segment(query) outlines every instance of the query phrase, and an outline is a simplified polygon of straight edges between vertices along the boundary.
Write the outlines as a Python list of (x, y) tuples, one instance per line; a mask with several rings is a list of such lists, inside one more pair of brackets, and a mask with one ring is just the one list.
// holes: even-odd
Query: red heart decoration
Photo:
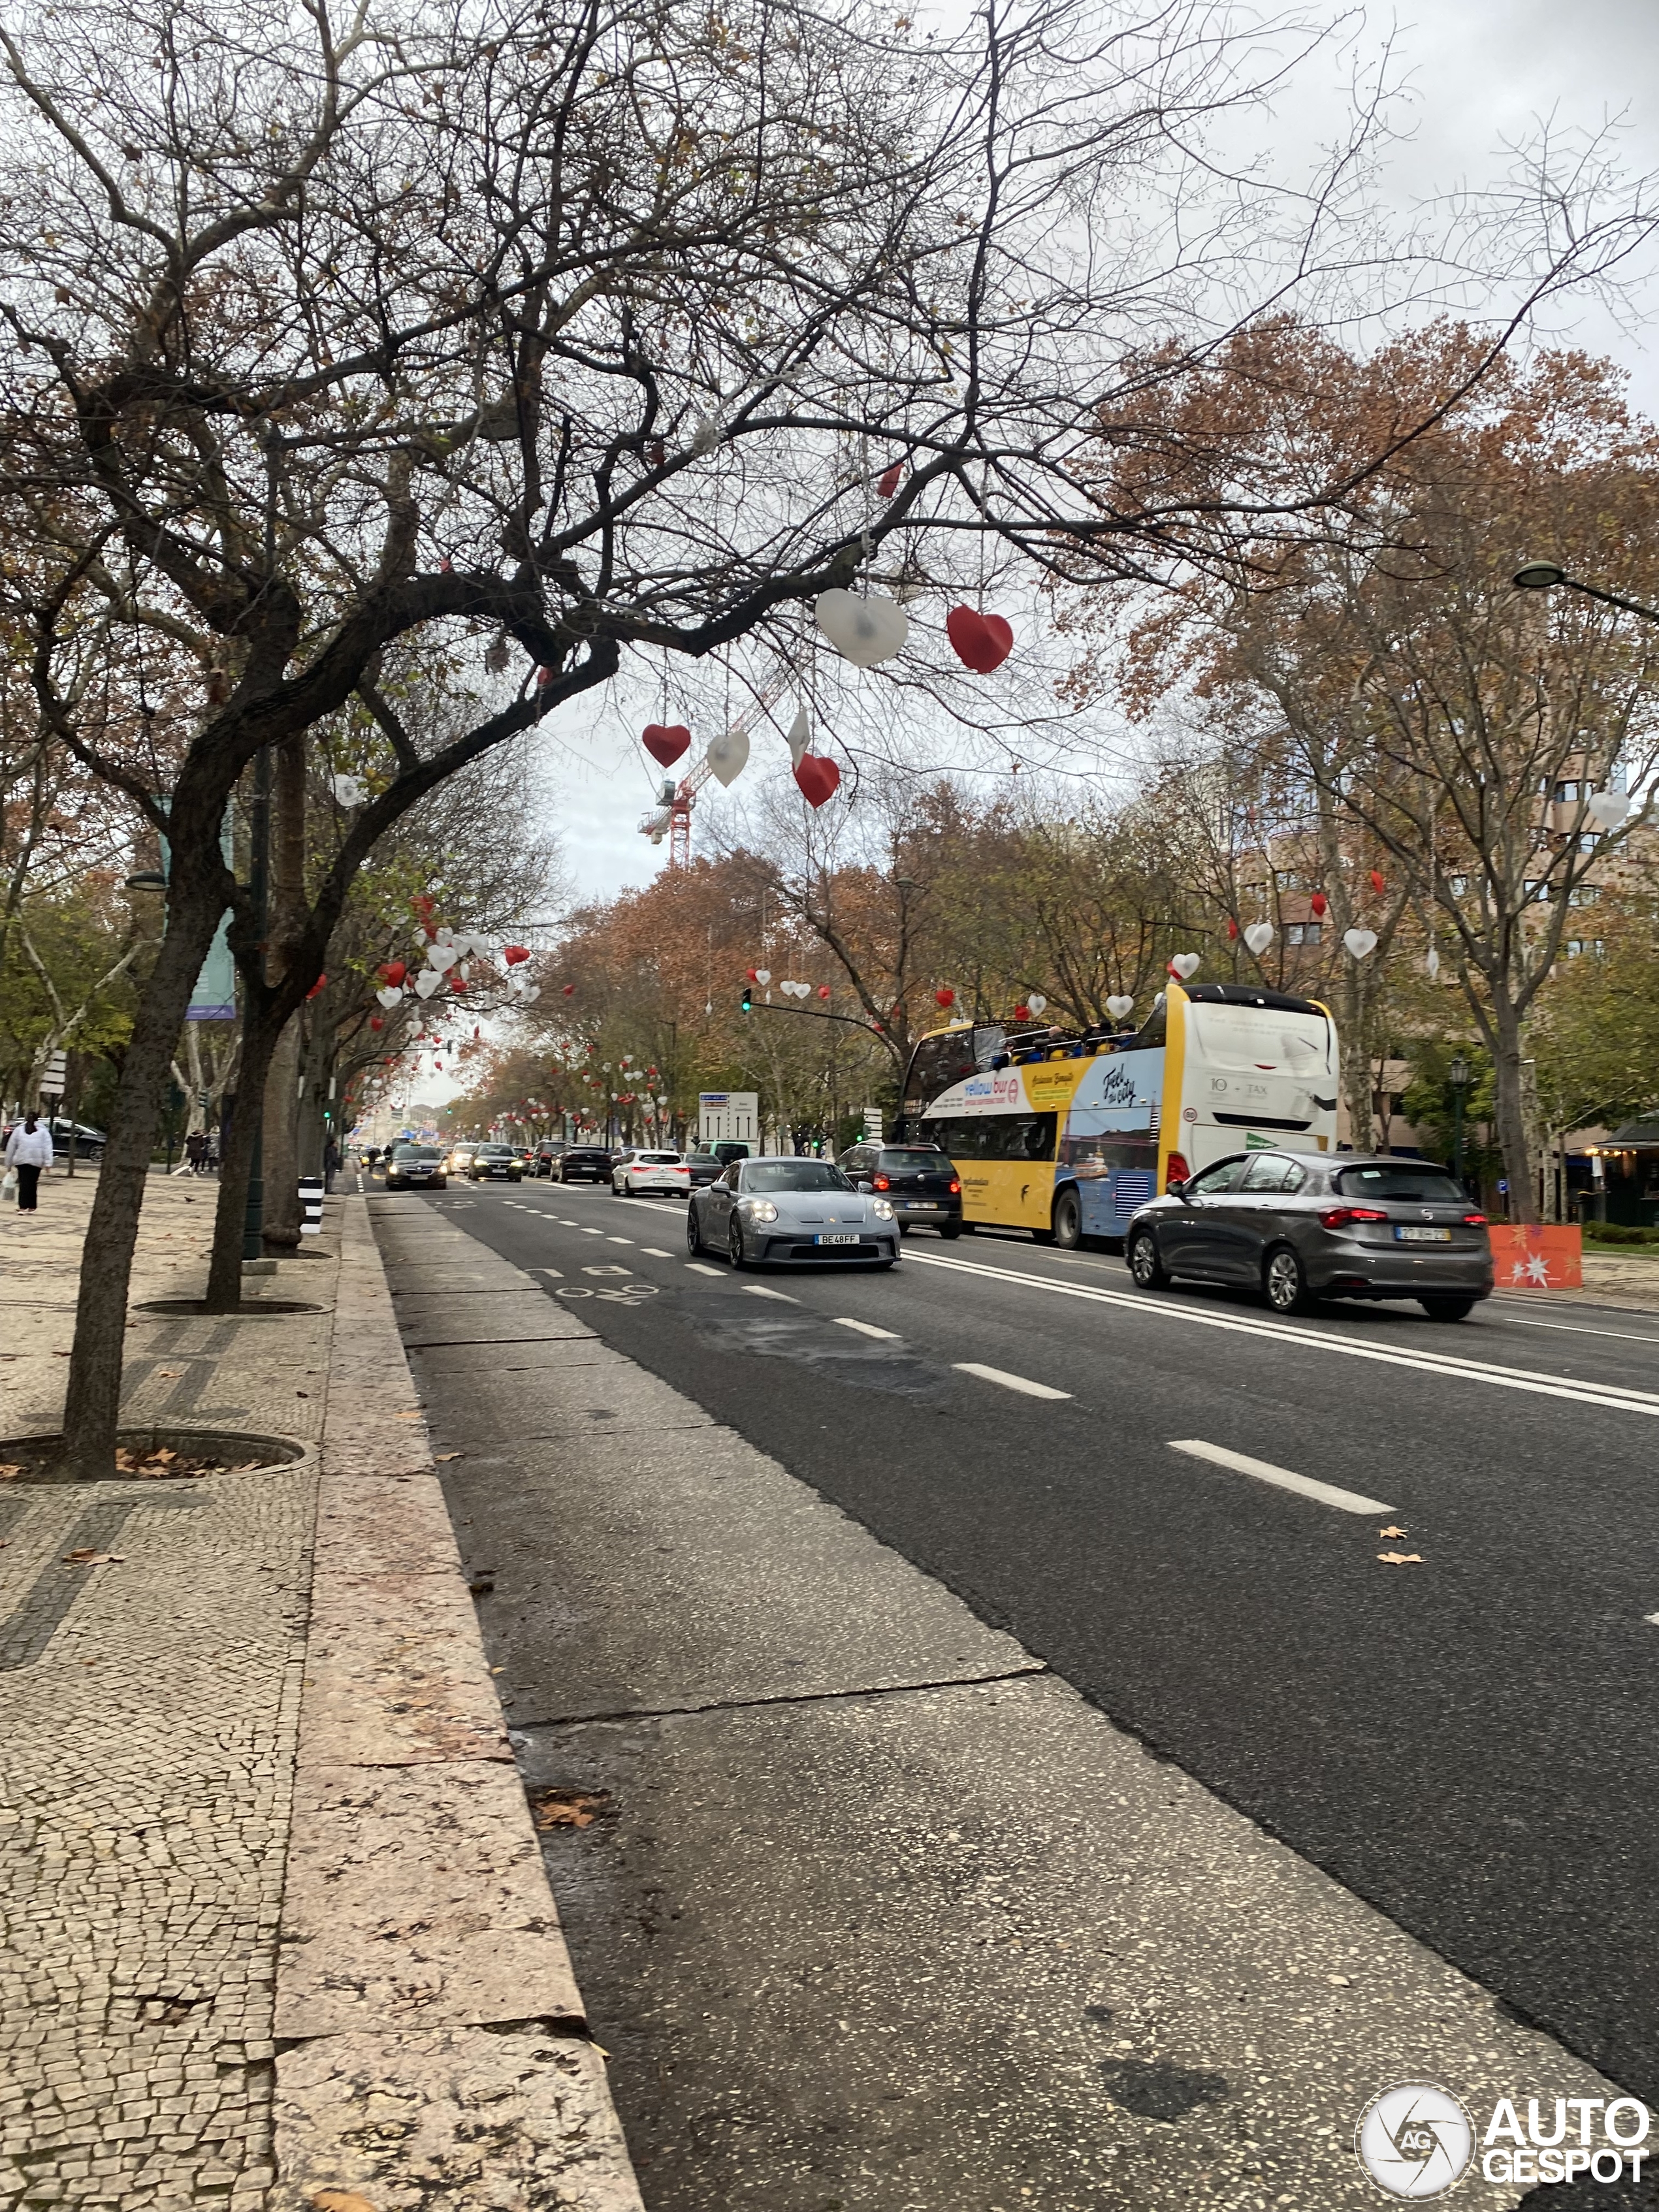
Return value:
[(794, 769), (794, 779), (809, 804), (816, 809), (828, 801), (838, 788), (841, 779), (839, 768), (833, 760), (806, 752)]
[(1030, 1009), (1028, 1006), (1022, 1004), (1017, 1006), (1014, 1011), (1013, 1017), (1016, 1020), (1024, 1021), (1030, 1018)]
[(937, 990), (934, 994), (936, 1002), (941, 1008), (947, 1008), (955, 1003), (956, 994), (953, 988), (945, 987)]
[(383, 1028), (384, 1024), (382, 1018), (379, 1017), (373, 1017), (370, 1020), (370, 1026), (372, 1030), (378, 1031)]
[(1370, 872), (1370, 880), (1374, 891), (1380, 896), (1385, 891), (1385, 879), (1380, 871), (1374, 869)]
[(572, 995), (575, 988), (574, 984), (567, 984), (563, 988), (563, 995)]
[(450, 978), (450, 987), (454, 993), (465, 993), (467, 988), (466, 980), (457, 974)]
[(1324, 893), (1316, 891), (1311, 896), (1310, 902), (1310, 909), (1316, 917), (1323, 918), (1328, 909), (1328, 902)]
[(315, 982), (307, 995), (308, 1000), (315, 998), (325, 987), (328, 980), (326, 975), (323, 974), (319, 975)]
[(378, 974), (387, 987), (395, 988), (403, 986), (408, 973), (407, 965), (400, 961), (384, 963), (378, 970)]
[(821, 985), (818, 988), (818, 996), (821, 1000), (827, 1000), (832, 996), (830, 987), (827, 985)]
[(691, 732), (685, 726), (653, 724), (647, 726), (641, 734), (641, 740), (647, 750), (659, 764), (665, 768), (679, 759), (690, 746)]
[(959, 659), (975, 672), (989, 673), (1000, 665), (1012, 649), (1013, 636), (1011, 626), (1002, 617), (986, 615), (963, 605), (951, 609), (945, 620), (948, 637)]
[(1227, 932), (1230, 940), (1236, 940), (1239, 935), (1239, 930), (1237, 920), (1229, 915), (1227, 921)]
[(503, 957), (507, 965), (516, 965), (530, 958), (530, 949), (517, 945), (509, 945), (503, 947)]
[(878, 480), (878, 491), (882, 497), (890, 499), (896, 494), (903, 476), (903, 465), (902, 462), (894, 462), (882, 475)]

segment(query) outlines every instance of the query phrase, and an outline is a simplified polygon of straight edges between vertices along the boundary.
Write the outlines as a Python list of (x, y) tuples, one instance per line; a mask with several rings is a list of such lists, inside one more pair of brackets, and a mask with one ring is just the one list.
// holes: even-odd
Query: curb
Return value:
[(275, 1993), (276, 2176), (267, 2212), (465, 2212), (537, 2204), (581, 2212), (644, 2212), (599, 2051), (592, 2041), (485, 1655), (363, 1197), (347, 1198), (321, 1455), (312, 1607)]

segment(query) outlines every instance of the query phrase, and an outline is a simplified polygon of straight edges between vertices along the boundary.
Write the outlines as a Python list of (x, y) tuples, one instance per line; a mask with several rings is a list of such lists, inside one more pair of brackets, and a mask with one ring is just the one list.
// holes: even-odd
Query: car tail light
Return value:
[(952, 1179), (949, 1184), (948, 1188), (950, 1194), (960, 1194), (962, 1188), (959, 1179)]
[(1465, 1225), (1488, 1225), (1488, 1217), (1483, 1212), (1477, 1212), (1466, 1213), (1462, 1218)]
[(890, 1179), (886, 1176), (878, 1174), (873, 1178), (873, 1189), (883, 1193), (890, 1188)]
[(1339, 1206), (1322, 1211), (1318, 1218), (1322, 1224), (1328, 1229), (1337, 1229), (1356, 1222), (1385, 1222), (1390, 1218), (1384, 1210), (1361, 1207)]
[(1168, 1158), (1166, 1177), (1166, 1189), (1170, 1183), (1188, 1181), (1191, 1172), (1182, 1154), (1172, 1151)]

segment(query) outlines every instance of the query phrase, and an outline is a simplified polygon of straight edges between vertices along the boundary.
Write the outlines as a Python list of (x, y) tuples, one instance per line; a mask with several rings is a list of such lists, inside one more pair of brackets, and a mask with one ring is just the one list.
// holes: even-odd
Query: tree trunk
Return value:
[(174, 1049), (191, 992), (222, 911), (216, 888), (192, 891), (179, 885), (176, 876), (167, 927), (153, 971), (141, 995), (107, 1132), (105, 1152), (83, 1247), (73, 1347), (67, 1381), (63, 1470), (76, 1480), (106, 1480), (112, 1471), (118, 1421), (127, 1297), (144, 1188)]
[(286, 1024), (273, 1052), (266, 1080), (263, 1111), (263, 1171), (264, 1188), (263, 1239), (265, 1249), (290, 1255), (300, 1247), (301, 1231), (298, 1187), (299, 1165), (296, 1129), (301, 1073), (301, 1018), (297, 1014)]
[(1513, 1008), (1494, 992), (1492, 1018), (1495, 1040), (1493, 1048), (1496, 1132), (1508, 1186), (1510, 1218), (1534, 1225), (1540, 1220), (1540, 1212), (1534, 1184), (1533, 1151), (1528, 1127), (1521, 1024)]
[(269, 1073), (278, 1034), (269, 1018), (249, 1007), (245, 1012), (242, 1044), (234, 1110), (222, 1161), (205, 1310), (213, 1313), (235, 1313), (241, 1302), (243, 1243), (247, 1196), (256, 1141), (261, 1131)]
[[(303, 737), (295, 733), (274, 747), (266, 978), (273, 986), (286, 975), (304, 920), (306, 749)], [(302, 1043), (301, 1018), (296, 1016), (287, 1024), (274, 1051), (265, 1085), (263, 1121), (264, 1243), (291, 1255), (301, 1245), (297, 1136)]]

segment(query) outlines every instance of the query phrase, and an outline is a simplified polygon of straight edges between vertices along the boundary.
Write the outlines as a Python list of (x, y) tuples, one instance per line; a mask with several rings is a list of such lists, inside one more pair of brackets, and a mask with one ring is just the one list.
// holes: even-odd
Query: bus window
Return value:
[(953, 1160), (1053, 1161), (1056, 1139), (1056, 1116), (1054, 1113), (1014, 1115), (991, 1115), (924, 1122), (922, 1127)]

